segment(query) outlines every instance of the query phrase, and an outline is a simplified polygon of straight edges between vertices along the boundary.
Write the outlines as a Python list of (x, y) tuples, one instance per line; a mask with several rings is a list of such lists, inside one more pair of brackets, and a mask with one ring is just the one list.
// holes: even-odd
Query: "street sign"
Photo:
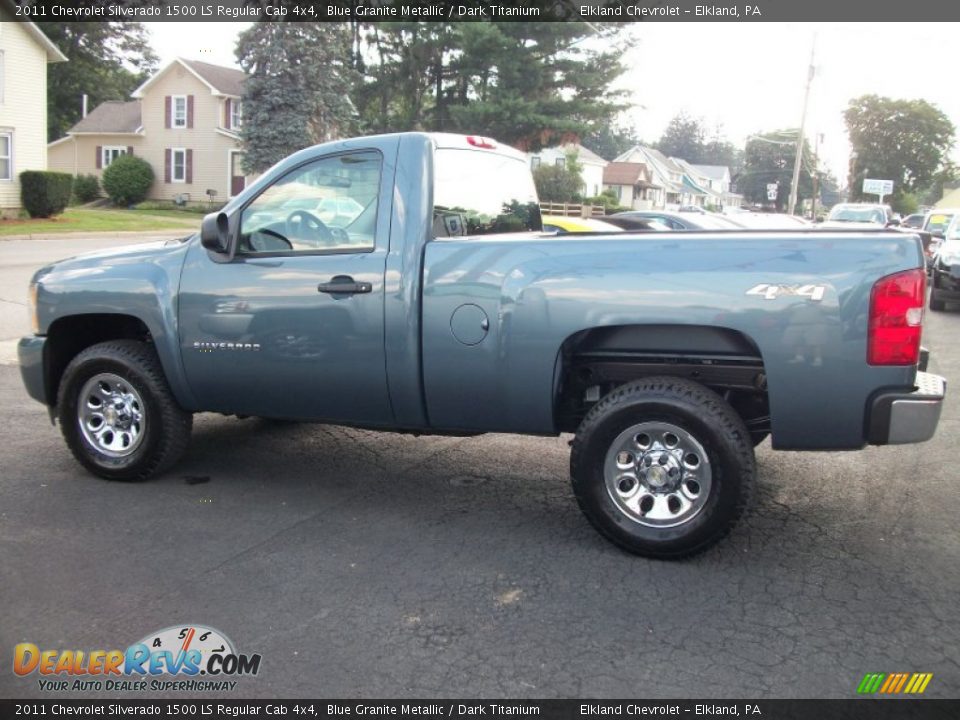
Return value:
[(880, 195), (882, 197), (886, 195), (892, 194), (894, 185), (893, 180), (873, 179), (865, 178), (863, 182), (863, 193)]
[(766, 187), (768, 200), (773, 201), (777, 200), (778, 193), (779, 183), (768, 183)]

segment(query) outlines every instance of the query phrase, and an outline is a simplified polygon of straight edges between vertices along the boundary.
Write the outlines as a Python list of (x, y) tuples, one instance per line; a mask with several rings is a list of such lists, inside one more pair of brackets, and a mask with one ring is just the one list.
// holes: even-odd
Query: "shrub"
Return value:
[(90, 202), (96, 199), (100, 196), (100, 185), (97, 176), (91, 174), (89, 175), (79, 175), (74, 179), (73, 186), (73, 190), (74, 196), (78, 202), (85, 203)]
[(49, 171), (25, 171), (20, 173), (21, 195), (22, 204), (32, 218), (45, 218), (63, 212), (70, 201), (73, 177), (69, 174)]
[(115, 205), (122, 206), (129, 206), (142, 201), (146, 196), (154, 180), (154, 174), (150, 165), (141, 158), (129, 155), (124, 155), (113, 160), (103, 172), (102, 179), (102, 185), (105, 192)]

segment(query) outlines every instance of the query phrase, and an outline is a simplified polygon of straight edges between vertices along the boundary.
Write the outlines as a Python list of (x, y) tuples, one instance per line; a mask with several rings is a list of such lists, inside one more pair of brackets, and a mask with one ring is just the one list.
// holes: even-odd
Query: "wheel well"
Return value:
[(592, 406), (616, 387), (644, 377), (668, 375), (692, 379), (714, 390), (726, 399), (741, 416), (755, 437), (770, 431), (766, 376), (762, 356), (756, 345), (745, 335), (732, 329), (708, 326), (666, 325), (651, 324), (604, 327), (581, 331), (564, 340), (559, 353), (554, 407), (555, 421), (560, 432), (574, 432)]
[(86, 314), (61, 318), (53, 322), (48, 329), (44, 352), (45, 379), (47, 394), (51, 404), (55, 406), (61, 378), (66, 367), (75, 356), (88, 347), (108, 340), (129, 339), (151, 341), (150, 332), (144, 323), (136, 317), (118, 314)]

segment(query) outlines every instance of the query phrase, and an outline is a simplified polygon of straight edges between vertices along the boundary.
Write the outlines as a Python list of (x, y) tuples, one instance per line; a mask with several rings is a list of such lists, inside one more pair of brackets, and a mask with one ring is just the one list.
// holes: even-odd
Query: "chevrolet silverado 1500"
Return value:
[(945, 391), (943, 379), (922, 371), (920, 344), (925, 284), (921, 244), (916, 236), (879, 230), (616, 233), (556, 236), (543, 233), (534, 185), (524, 155), (485, 138), (413, 133), (338, 141), (302, 150), (276, 165), (184, 240), (80, 256), (42, 268), (31, 283), (35, 332), (18, 345), (22, 374), (30, 395), (48, 406), (76, 459), (91, 472), (108, 479), (135, 480), (168, 470), (186, 450), (194, 412), (209, 411), (434, 434), (517, 433), (547, 436), (573, 432), (571, 466), (574, 494), (587, 518), (602, 534), (630, 552), (665, 558), (688, 556), (712, 545), (730, 530), (749, 503), (755, 478), (754, 445), (769, 435), (774, 449), (850, 450), (873, 444), (921, 442), (934, 435)]

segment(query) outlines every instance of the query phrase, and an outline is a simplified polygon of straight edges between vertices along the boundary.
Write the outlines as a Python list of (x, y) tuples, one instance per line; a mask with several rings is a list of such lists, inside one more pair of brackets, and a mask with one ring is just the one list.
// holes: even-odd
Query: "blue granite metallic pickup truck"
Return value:
[(920, 345), (925, 291), (924, 261), (918, 237), (880, 230), (623, 233), (555, 236), (543, 233), (532, 175), (522, 154), (486, 138), (412, 133), (338, 141), (303, 150), (279, 163), (204, 223), (193, 238), (72, 258), (39, 270), (31, 285), (35, 331), (18, 345), (22, 374), (30, 395), (48, 406), (76, 459), (91, 472), (108, 479), (137, 480), (167, 470), (186, 451), (194, 413), (202, 411), (325, 422), (412, 433), (469, 434), (496, 432), (547, 436), (573, 432), (571, 468), (574, 493), (588, 520), (606, 537), (631, 552), (661, 558), (683, 557), (704, 550), (728, 533), (750, 501), (755, 475), (754, 446), (769, 436), (774, 449), (855, 449), (871, 444), (922, 442), (934, 434), (945, 392), (944, 379), (925, 372)]

